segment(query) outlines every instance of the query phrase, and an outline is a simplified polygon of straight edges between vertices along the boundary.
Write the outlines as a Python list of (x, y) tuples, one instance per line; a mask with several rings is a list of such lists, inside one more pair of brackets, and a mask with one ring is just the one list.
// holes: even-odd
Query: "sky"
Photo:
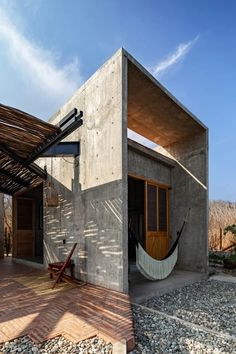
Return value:
[(236, 2), (232, 0), (145, 0), (9, 0), (0, 0), (0, 102), (23, 110), (45, 120), (49, 118), (118, 48), (123, 47), (129, 52), (159, 80), (165, 87), (209, 128), (210, 154), (209, 168), (210, 172), (209, 183), (209, 198), (236, 201), (236, 141), (235, 137), (236, 127), (236, 92), (235, 88), (236, 76)]

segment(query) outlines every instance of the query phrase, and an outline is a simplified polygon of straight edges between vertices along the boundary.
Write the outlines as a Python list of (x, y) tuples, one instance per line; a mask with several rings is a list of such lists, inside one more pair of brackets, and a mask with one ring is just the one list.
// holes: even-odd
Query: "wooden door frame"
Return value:
[(152, 231), (148, 231), (148, 215), (147, 206), (148, 208), (147, 201), (147, 186), (148, 184), (153, 185), (158, 188), (157, 189), (157, 224), (159, 228), (159, 204), (158, 200), (159, 200), (158, 196), (158, 192), (159, 188), (161, 188), (166, 189), (167, 193), (166, 199), (167, 205), (167, 231), (165, 232), (161, 231), (157, 231), (161, 237), (167, 237), (169, 243), (170, 233), (169, 235), (170, 225), (170, 195), (169, 191), (171, 188), (171, 186), (167, 184), (160, 183), (152, 179), (149, 179), (145, 177), (136, 175), (134, 174), (128, 173), (128, 177), (135, 179), (142, 180), (144, 183), (144, 208), (145, 218), (144, 216), (145, 224), (145, 233), (144, 238), (145, 236), (145, 241), (144, 243), (146, 248), (147, 237), (147, 233)]
[(36, 223), (35, 216), (35, 199), (30, 197), (23, 197), (20, 195), (13, 195), (13, 204), (12, 202), (13, 211), (12, 216), (13, 214), (13, 224), (12, 222), (13, 228), (13, 248), (12, 252), (13, 258), (17, 258), (17, 240), (16, 235), (18, 218), (17, 215), (17, 200), (21, 199), (26, 200), (32, 200), (33, 202), (32, 218), (33, 232), (33, 244), (32, 249), (33, 247), (33, 252), (35, 252), (35, 221)]

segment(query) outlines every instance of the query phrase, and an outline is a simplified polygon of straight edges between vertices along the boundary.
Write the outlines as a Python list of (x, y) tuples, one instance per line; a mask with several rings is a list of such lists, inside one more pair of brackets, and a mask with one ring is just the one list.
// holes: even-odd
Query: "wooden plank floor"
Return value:
[(88, 284), (82, 286), (62, 283), (53, 290), (51, 289), (52, 283), (48, 275), (44, 272), (21, 265), (12, 263), (9, 259), (0, 260), (0, 343), (8, 341), (27, 334), (36, 343), (40, 343), (55, 336), (62, 335), (66, 338), (74, 342), (78, 342), (84, 339), (97, 335), (104, 339), (114, 343), (117, 341), (126, 340), (128, 350), (132, 350), (135, 344), (134, 337), (132, 314), (129, 296), (124, 294)]

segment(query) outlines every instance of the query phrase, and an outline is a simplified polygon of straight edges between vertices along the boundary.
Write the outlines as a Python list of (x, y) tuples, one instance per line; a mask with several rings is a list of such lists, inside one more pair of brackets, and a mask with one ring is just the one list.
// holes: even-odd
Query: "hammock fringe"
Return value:
[(169, 275), (172, 271), (177, 261), (178, 253), (178, 244), (172, 254), (167, 258), (163, 260), (157, 260), (148, 255), (146, 251), (144, 250), (140, 244), (139, 243), (137, 247), (136, 245), (136, 265), (141, 274), (147, 278), (148, 279), (153, 281), (158, 280), (164, 279), (169, 276)]

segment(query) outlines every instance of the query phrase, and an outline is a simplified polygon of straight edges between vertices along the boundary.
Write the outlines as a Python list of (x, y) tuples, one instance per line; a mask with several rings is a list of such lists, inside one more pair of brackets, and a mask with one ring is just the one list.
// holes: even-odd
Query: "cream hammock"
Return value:
[(178, 243), (181, 235), (183, 231), (184, 227), (187, 222), (187, 219), (190, 209), (189, 210), (181, 228), (177, 233), (177, 238), (171, 248), (167, 254), (163, 259), (159, 260), (154, 259), (147, 253), (136, 239), (133, 234), (130, 228), (129, 229), (130, 234), (135, 243), (136, 247), (136, 265), (141, 274), (148, 279), (153, 281), (158, 280), (164, 279), (169, 276), (173, 269), (177, 261), (178, 255)]
[(157, 260), (148, 255), (148, 254), (139, 243), (137, 247), (136, 245), (136, 265), (141, 274), (147, 278), (148, 279), (154, 281), (154, 280), (158, 280), (166, 278), (172, 271), (176, 263), (178, 255), (178, 244), (172, 254), (167, 258), (163, 260)]

